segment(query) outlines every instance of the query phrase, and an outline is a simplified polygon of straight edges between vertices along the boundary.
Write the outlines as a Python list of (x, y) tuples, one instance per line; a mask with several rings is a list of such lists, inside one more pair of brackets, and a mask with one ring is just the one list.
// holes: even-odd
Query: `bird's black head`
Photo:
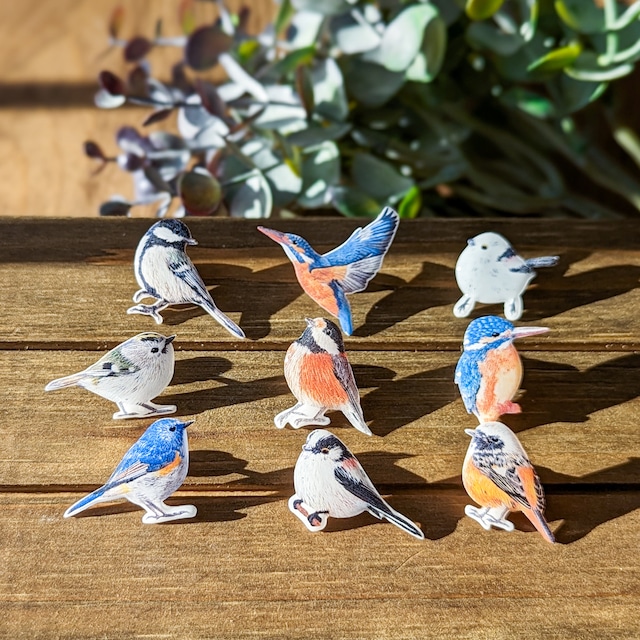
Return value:
[(170, 246), (176, 246), (184, 248), (187, 245), (194, 245), (198, 243), (193, 238), (189, 229), (185, 223), (177, 219), (167, 219), (160, 221), (152, 226), (148, 233), (151, 237), (154, 243)]
[(305, 444), (303, 450), (337, 462), (352, 458), (354, 457), (345, 445), (335, 436), (331, 432), (321, 429), (317, 429), (309, 435)]

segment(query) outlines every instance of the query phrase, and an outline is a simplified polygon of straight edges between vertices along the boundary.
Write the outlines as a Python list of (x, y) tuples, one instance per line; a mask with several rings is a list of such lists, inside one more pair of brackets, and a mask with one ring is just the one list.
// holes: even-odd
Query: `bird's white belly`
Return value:
[(471, 296), (481, 303), (490, 304), (504, 302), (520, 295), (535, 275), (534, 273), (523, 273), (510, 271), (509, 266), (493, 261), (482, 261), (462, 256), (456, 265), (455, 275), (459, 288), (463, 293)]
[(154, 246), (147, 249), (144, 255), (140, 268), (142, 276), (147, 283), (155, 289), (162, 299), (170, 303), (176, 304), (180, 304), (193, 302), (194, 294), (193, 290), (180, 278), (175, 275), (169, 268), (167, 264), (167, 248), (159, 246)]

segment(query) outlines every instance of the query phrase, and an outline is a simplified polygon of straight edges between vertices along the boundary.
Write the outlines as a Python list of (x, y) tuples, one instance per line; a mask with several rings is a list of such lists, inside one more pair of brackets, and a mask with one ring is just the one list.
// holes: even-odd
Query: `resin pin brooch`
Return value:
[(245, 334), (239, 326), (218, 309), (194, 265), (186, 253), (186, 246), (197, 244), (186, 224), (176, 219), (166, 219), (155, 223), (145, 234), (138, 245), (134, 259), (134, 268), (136, 280), (141, 288), (134, 294), (133, 301), (137, 303), (146, 298), (152, 298), (157, 301), (152, 304), (137, 304), (127, 310), (127, 314), (139, 314), (152, 316), (158, 325), (164, 320), (159, 312), (171, 305), (188, 304), (198, 305), (208, 313), (230, 333), (239, 338), (244, 338)]
[(424, 534), (413, 522), (395, 510), (381, 497), (357, 459), (339, 439), (327, 430), (318, 429), (310, 433), (295, 466), (294, 473), (295, 494), (288, 501), (289, 508), (312, 533), (325, 529), (329, 517), (348, 518), (356, 516), (366, 511), (379, 519), (385, 519), (418, 539), (424, 539)]
[(324, 415), (327, 410), (341, 411), (355, 428), (368, 435), (373, 435), (364, 419), (360, 403), (359, 393), (351, 366), (346, 356), (342, 336), (336, 324), (324, 318), (306, 319), (307, 326), (300, 338), (291, 344), (285, 356), (284, 371), (286, 380), (291, 391), (298, 401), (296, 405), (278, 414), (274, 420), (276, 426), (281, 429), (288, 423), (294, 428), (313, 425), (324, 426), (330, 424), (330, 419)]
[(259, 231), (281, 245), (285, 253), (293, 264), (296, 276), (303, 290), (318, 304), (329, 313), (338, 318), (343, 332), (348, 335), (353, 334), (352, 314), (347, 295), (365, 290), (369, 282), (378, 272), (394, 237), (399, 221), (399, 216), (393, 209), (386, 207), (373, 221), (363, 228), (358, 228), (343, 244), (323, 255), (317, 253), (305, 239), (292, 233), (285, 233), (263, 227), (258, 227)]
[(172, 414), (178, 408), (174, 405), (156, 405), (151, 400), (162, 393), (172, 379), (174, 371), (174, 351), (172, 343), (176, 335), (166, 337), (156, 332), (146, 332), (137, 335), (120, 344), (106, 354), (95, 363), (83, 371), (52, 381), (45, 388), (45, 392), (75, 386), (81, 387), (113, 402), (118, 406), (119, 411), (113, 414), (114, 419), (140, 418)]
[(105, 485), (83, 498), (67, 509), (64, 518), (72, 517), (97, 504), (125, 499), (147, 511), (141, 521), (146, 524), (155, 524), (174, 520), (194, 517), (198, 511), (194, 505), (169, 506), (163, 502), (181, 486), (187, 474), (189, 453), (186, 429), (193, 421), (184, 422), (170, 417), (153, 422), (133, 446), (129, 449)]
[(472, 438), (463, 465), (462, 478), (465, 489), (471, 498), (483, 507), (479, 509), (471, 505), (465, 506), (465, 514), (475, 520), (486, 530), (494, 527), (510, 531), (514, 531), (514, 525), (505, 517), (512, 511), (522, 511), (541, 535), (550, 543), (554, 543), (555, 539), (544, 517), (545, 501), (544, 491), (537, 474), (519, 440), (507, 426), (498, 422), (489, 422), (464, 431)]
[(468, 240), (467, 246), (459, 256), (455, 269), (455, 276), (459, 287), (463, 294), (454, 307), (453, 312), (456, 317), (467, 317), (472, 311), (476, 303), (490, 304), (503, 303), (505, 317), (512, 321), (518, 320), (522, 315), (524, 309), (522, 296), (531, 280), (536, 276), (535, 268), (555, 266), (559, 260), (558, 256), (539, 257), (526, 260), (519, 256), (505, 237), (493, 232), (486, 232)]
[(536, 335), (548, 332), (548, 327), (515, 327), (512, 323), (497, 316), (483, 316), (472, 321), (464, 333), (463, 352), (456, 366), (454, 381), (458, 386), (467, 412), (475, 415), (481, 423), (497, 420), (501, 415), (521, 413), (520, 405), (512, 401), (519, 389), (523, 375), (522, 362), (513, 342), (517, 338)]

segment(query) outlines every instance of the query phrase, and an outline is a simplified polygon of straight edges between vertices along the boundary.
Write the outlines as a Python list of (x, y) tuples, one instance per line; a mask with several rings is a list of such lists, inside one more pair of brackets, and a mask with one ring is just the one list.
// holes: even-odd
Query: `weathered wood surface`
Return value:
[[(547, 516), (560, 544), (551, 547), (518, 515), (515, 533), (486, 532), (464, 515), (465, 496), (459, 472), (468, 441), (463, 429), (474, 425), (451, 382), (466, 321), (453, 318), (451, 308), (458, 296), (452, 268), (466, 238), (488, 228), (486, 221), (403, 222), (382, 271), (365, 294), (352, 296), (357, 335), (346, 340), (367, 419), (375, 435), (368, 439), (332, 413), (332, 428), (350, 446), (389, 501), (421, 525), (428, 540), (419, 543), (391, 525), (368, 516), (331, 522), (327, 532), (311, 535), (287, 510), (295, 461), (308, 430), (275, 430), (272, 416), (293, 402), (281, 373), (285, 347), (302, 332), (302, 317), (322, 312), (300, 292), (283, 252), (246, 221), (189, 220), (199, 245), (189, 251), (220, 306), (248, 331), (248, 341), (233, 340), (208, 316), (189, 308), (166, 313), (166, 324), (158, 327), (148, 318), (124, 314), (136, 287), (131, 267), (132, 252), (150, 220), (0, 220), (0, 385), (3, 401), (0, 459), (0, 520), (3, 542), (0, 558), (0, 636), (9, 638), (252, 637), (283, 638), (638, 638), (639, 628), (640, 441), (638, 434), (640, 353), (638, 317), (639, 232), (633, 225), (496, 221), (490, 227), (504, 233), (526, 257), (558, 252), (561, 265), (542, 274), (526, 296), (523, 324), (549, 325), (553, 332), (521, 342), (525, 371), (522, 415), (505, 417), (527, 448), (548, 492)], [(77, 388), (45, 394), (47, 381), (87, 366), (109, 347), (143, 329), (178, 333), (176, 373), (162, 400), (179, 404), (178, 415), (196, 418), (190, 430), (191, 460), (187, 481), (171, 502), (197, 504), (197, 519), (154, 527), (141, 525), (141, 511), (126, 502), (100, 507), (67, 522), (60, 515), (77, 498), (100, 484), (150, 421), (112, 421), (113, 404)], [(350, 220), (273, 221), (308, 238), (318, 248), (328, 248), (347, 236), (358, 223)], [(501, 311), (487, 306), (477, 309), (472, 316)]]

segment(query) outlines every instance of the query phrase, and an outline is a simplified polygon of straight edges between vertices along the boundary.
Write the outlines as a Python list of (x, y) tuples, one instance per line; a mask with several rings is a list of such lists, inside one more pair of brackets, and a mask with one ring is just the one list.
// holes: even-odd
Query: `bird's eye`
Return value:
[(482, 245), (481, 248), (483, 250), (487, 250), (488, 248), (488, 246), (486, 245)]
[(169, 430), (172, 432), (175, 432), (176, 430), (176, 426), (172, 426), (170, 428), (169, 426)]
[(329, 448), (325, 447), (321, 449), (321, 453), (325, 454), (325, 455), (329, 453)]
[(157, 347), (153, 347), (151, 350), (152, 353), (157, 353), (159, 350), (159, 348)]
[(494, 338), (496, 338), (500, 336), (499, 332), (494, 332), (490, 335)]

